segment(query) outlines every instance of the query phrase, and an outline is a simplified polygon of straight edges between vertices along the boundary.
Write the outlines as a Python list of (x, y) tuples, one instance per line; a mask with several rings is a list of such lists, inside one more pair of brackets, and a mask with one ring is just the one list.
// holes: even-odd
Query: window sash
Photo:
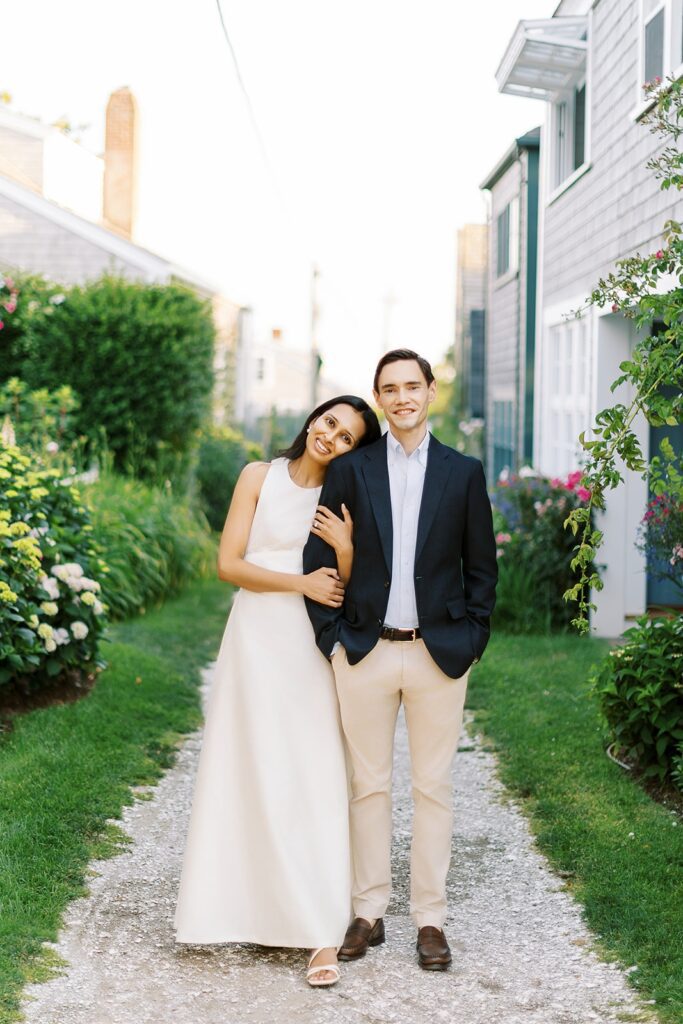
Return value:
[(647, 83), (657, 77), (662, 79), (664, 75), (665, 31), (665, 10), (662, 5), (644, 25), (644, 79)]
[(510, 266), (510, 204), (508, 204), (502, 212), (498, 215), (497, 222), (497, 277), (500, 277), (507, 272)]

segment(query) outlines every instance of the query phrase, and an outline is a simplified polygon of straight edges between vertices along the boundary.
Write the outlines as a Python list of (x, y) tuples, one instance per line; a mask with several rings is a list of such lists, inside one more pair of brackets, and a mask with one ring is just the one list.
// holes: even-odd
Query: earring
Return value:
[(309, 425), (306, 430), (307, 435), (309, 432), (310, 434), (310, 429), (311, 429)]

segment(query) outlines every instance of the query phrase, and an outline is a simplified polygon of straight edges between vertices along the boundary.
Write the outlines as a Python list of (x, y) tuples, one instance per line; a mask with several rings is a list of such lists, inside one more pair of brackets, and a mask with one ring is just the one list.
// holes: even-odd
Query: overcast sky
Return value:
[(24, 0), (10, 4), (3, 0), (0, 90), (11, 93), (15, 110), (52, 120), (66, 115), (73, 124), (89, 124), (82, 140), (101, 152), (107, 94), (125, 84), (134, 91), (140, 107), (140, 208), (136, 241), (212, 279), (228, 297), (253, 307), (259, 333), (281, 326), (288, 343), (301, 348), (309, 343), (311, 265), (315, 260), (321, 269), (320, 342), (327, 375), (364, 393), (383, 345), (385, 309), (390, 308), (389, 345), (411, 345), (436, 361), (452, 342), (454, 316), (455, 232), (463, 223), (484, 221), (487, 208), (477, 186), (515, 138), (543, 120), (543, 104), (497, 94), (494, 73), (519, 19), (551, 17), (556, 0), (485, 0), (471, 5), (449, 0), (223, 0), (223, 12), (269, 158), (270, 171), (261, 156), (213, 0)]

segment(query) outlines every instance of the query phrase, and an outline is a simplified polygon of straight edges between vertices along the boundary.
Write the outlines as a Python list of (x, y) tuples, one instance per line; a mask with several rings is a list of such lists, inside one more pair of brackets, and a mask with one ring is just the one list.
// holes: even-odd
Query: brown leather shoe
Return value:
[(443, 971), (447, 969), (452, 959), (451, 952), (443, 930), (432, 926), (426, 926), (419, 929), (416, 948), (417, 948), (419, 965), (423, 970), (438, 971)]
[(383, 918), (378, 919), (372, 927), (368, 921), (359, 917), (355, 917), (347, 929), (343, 944), (338, 951), (338, 961), (349, 961), (359, 959), (365, 955), (369, 946), (376, 946), (385, 942), (385, 932)]

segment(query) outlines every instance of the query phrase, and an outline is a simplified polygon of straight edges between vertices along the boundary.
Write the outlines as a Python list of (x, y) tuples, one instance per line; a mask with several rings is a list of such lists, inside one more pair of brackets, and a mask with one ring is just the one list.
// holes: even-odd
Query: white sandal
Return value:
[[(318, 965), (313, 968), (311, 965), (316, 956), (326, 947), (319, 947), (313, 951), (309, 959), (306, 977), (308, 984), (314, 987), (328, 987), (337, 983), (340, 979), (341, 975), (340, 970), (337, 964)], [(316, 980), (316, 975), (320, 974), (323, 972), (328, 972), (334, 975), (331, 979), (320, 979)]]

